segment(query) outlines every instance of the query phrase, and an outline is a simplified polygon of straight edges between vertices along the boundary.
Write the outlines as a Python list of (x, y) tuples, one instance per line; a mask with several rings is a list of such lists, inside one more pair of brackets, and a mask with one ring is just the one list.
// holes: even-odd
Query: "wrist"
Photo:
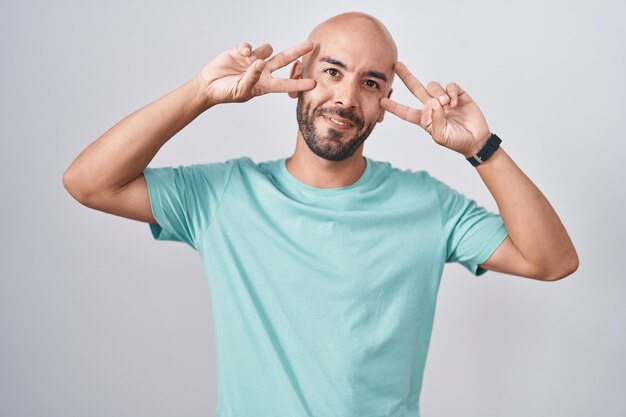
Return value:
[(485, 136), (472, 145), (472, 149), (471, 149), (464, 153), (463, 154), (466, 159), (474, 156), (484, 147), (491, 136), (492, 134), (493, 133), (489, 132)]
[(466, 156), (467, 161), (473, 166), (477, 167), (485, 163), (499, 148), (502, 141), (496, 134), (490, 133), (490, 135), (483, 146), (474, 154), (470, 156)]
[(197, 86), (197, 96), (201, 106), (203, 107), (203, 110), (207, 110), (217, 104), (219, 104), (213, 98), (209, 88), (209, 83), (206, 78), (202, 72), (196, 75), (195, 79)]

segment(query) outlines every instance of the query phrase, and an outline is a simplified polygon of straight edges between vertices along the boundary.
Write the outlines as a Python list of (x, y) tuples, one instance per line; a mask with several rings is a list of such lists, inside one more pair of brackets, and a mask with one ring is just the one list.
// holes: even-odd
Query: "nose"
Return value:
[(335, 105), (340, 106), (347, 108), (356, 108), (358, 105), (358, 83), (354, 80), (346, 78), (339, 83), (335, 92), (334, 101)]

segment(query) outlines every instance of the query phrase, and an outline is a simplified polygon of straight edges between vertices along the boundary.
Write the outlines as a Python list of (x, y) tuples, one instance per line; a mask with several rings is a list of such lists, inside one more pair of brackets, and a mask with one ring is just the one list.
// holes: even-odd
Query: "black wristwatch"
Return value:
[(485, 145), (473, 156), (466, 158), (474, 167), (478, 166), (488, 160), (491, 156), (499, 147), (502, 141), (496, 134), (493, 133), (492, 132)]

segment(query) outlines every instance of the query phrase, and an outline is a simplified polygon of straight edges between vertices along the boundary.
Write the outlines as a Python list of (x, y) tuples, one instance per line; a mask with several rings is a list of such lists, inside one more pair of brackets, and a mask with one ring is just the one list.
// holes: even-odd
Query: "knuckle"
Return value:
[(239, 43), (235, 48), (239, 54), (244, 54), (248, 51), (251, 51), (251, 45), (248, 43)]
[(278, 62), (280, 66), (284, 66), (289, 63), (289, 60), (286, 54), (283, 52), (284, 53), (280, 53), (277, 57), (278, 57)]

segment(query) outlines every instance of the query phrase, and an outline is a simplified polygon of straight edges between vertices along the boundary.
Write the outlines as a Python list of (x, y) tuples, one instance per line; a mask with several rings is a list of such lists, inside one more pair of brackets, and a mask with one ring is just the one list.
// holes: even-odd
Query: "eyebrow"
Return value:
[[(330, 57), (323, 57), (318, 61), (322, 62), (326, 62), (333, 65), (337, 66), (343, 69), (347, 69), (347, 65), (340, 61), (334, 58)], [(371, 70), (370, 70), (366, 72), (367, 75), (384, 81), (387, 82), (388, 80), (385, 74), (379, 71)]]

